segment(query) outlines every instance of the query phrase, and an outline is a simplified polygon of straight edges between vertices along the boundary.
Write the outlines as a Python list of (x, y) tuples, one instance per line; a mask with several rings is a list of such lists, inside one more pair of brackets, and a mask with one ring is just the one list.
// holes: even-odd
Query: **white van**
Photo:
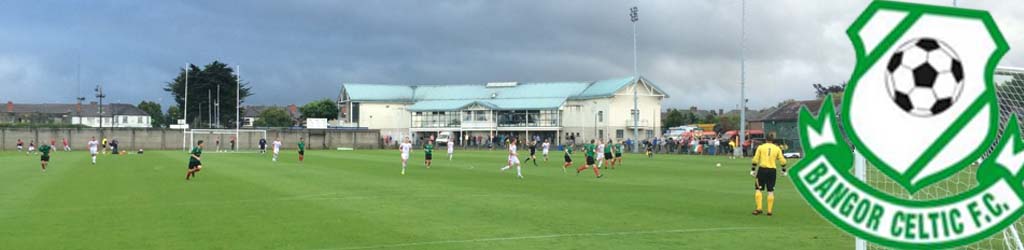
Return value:
[(445, 131), (447, 132), (440, 132), (435, 140), (435, 142), (439, 145), (447, 145), (448, 142), (456, 140), (457, 139), (452, 138), (452, 132), (451, 132)]

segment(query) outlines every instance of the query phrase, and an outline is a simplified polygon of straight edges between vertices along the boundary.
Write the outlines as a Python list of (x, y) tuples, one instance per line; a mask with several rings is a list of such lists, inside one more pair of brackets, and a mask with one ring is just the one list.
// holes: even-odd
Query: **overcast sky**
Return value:
[[(336, 98), (341, 82), (390, 83), (396, 84), (567, 81), (588, 81), (632, 75), (632, 30), (627, 10), (637, 2), (620, 0), (496, 1), (366, 1), (302, 0), (280, 1), (40, 1), (0, 1), (0, 100), (21, 103), (73, 103), (76, 96), (93, 96), (92, 88), (102, 81), (110, 101), (136, 104), (143, 99), (169, 104), (172, 97), (161, 89), (188, 62), (204, 65), (214, 60), (241, 66), (242, 78), (251, 84), (254, 93), (247, 104), (300, 104), (320, 98)], [(739, 98), (740, 64), (740, 0), (673, 0), (640, 2), (639, 68), (641, 73), (671, 94), (664, 107), (735, 108)], [(853, 51), (844, 31), (870, 1), (749, 0), (747, 6), (747, 80), (751, 106), (758, 109), (784, 100), (813, 98), (812, 83), (839, 83), (847, 80), (854, 64)], [(960, 0), (961, 7), (990, 10), (1012, 47), (1002, 64), (1024, 66), (1024, 3), (1017, 0)], [(950, 5), (953, 1), (922, 1)], [(79, 65), (81, 87), (76, 73)]]

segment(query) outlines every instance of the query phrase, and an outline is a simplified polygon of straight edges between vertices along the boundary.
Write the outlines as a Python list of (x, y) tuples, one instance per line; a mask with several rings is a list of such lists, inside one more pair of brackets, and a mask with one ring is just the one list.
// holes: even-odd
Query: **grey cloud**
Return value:
[[(409, 83), (476, 83), (490, 81), (544, 81), (595, 80), (632, 74), (632, 27), (626, 14), (634, 2), (610, 0), (523, 1), (108, 1), (0, 2), (0, 82), (7, 90), (0, 97), (18, 102), (71, 102), (77, 94), (75, 71), (81, 57), (83, 95), (89, 96), (93, 85), (103, 81), (112, 99), (135, 103), (142, 100), (160, 100), (169, 105), (171, 97), (160, 89), (187, 62), (202, 64), (215, 60), (242, 65), (242, 78), (252, 84), (255, 94), (248, 103), (271, 104), (300, 103), (336, 95), (340, 82)], [(747, 81), (752, 107), (767, 107), (785, 99), (811, 98), (813, 84), (846, 82), (853, 65), (852, 49), (844, 31), (869, 1), (779, 1), (749, 0), (747, 14)], [(739, 1), (694, 0), (690, 1), (643, 1), (640, 5), (640, 72), (670, 91), (666, 107), (734, 108), (739, 99)], [(966, 7), (990, 10), (1012, 46), (1024, 49), (1024, 7), (1011, 1), (961, 1)], [(1011, 50), (1003, 64), (1024, 65), (1020, 50)], [(925, 1), (934, 4), (947, 4), (951, 1)]]

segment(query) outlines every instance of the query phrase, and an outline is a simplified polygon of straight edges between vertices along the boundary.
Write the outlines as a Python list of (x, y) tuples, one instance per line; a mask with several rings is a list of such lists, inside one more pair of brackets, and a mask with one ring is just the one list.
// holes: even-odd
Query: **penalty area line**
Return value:
[(564, 234), (539, 235), (527, 236), (484, 238), (476, 239), (454, 240), (428, 241), (392, 244), (350, 247), (328, 248), (322, 248), (316, 250), (355, 250), (376, 249), (399, 248), (433, 245), (460, 244), (467, 243), (495, 242), (515, 240), (530, 240), (560, 238), (585, 237), (610, 236), (645, 235), (656, 234), (671, 234), (692, 233), (713, 232), (757, 230), (770, 229), (773, 227), (723, 227), (719, 228), (706, 228), (684, 229), (662, 230), (636, 231), (609, 232), (601, 233), (586, 233)]

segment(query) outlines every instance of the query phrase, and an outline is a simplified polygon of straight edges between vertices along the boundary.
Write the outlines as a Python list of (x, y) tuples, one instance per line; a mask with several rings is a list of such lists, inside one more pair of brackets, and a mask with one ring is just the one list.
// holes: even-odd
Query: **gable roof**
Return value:
[(344, 90), (352, 100), (365, 101), (393, 101), (408, 102), (413, 100), (413, 87), (400, 85), (371, 84), (347, 83), (342, 85)]
[[(410, 86), (400, 85), (344, 83), (342, 87), (341, 99), (346, 97), (352, 101), (363, 102), (410, 102), (415, 103), (408, 109), (412, 111), (441, 111), (456, 110), (475, 104), (494, 109), (557, 109), (568, 99), (586, 99), (610, 97), (620, 90), (633, 83), (634, 76), (590, 82), (552, 82), (485, 84), (414, 85)], [(663, 95), (663, 91), (652, 83), (641, 77), (641, 81)]]
[[(100, 105), (96, 104), (81, 104), (81, 109), (80, 114), (76, 104), (31, 104), (11, 103), (12, 113), (31, 113), (54, 114), (65, 114), (83, 117), (94, 117), (116, 115), (129, 115), (148, 116), (147, 113), (133, 105), (117, 103), (103, 105), (102, 114), (100, 114)], [(0, 112), (7, 112), (7, 109), (1, 109)]]

